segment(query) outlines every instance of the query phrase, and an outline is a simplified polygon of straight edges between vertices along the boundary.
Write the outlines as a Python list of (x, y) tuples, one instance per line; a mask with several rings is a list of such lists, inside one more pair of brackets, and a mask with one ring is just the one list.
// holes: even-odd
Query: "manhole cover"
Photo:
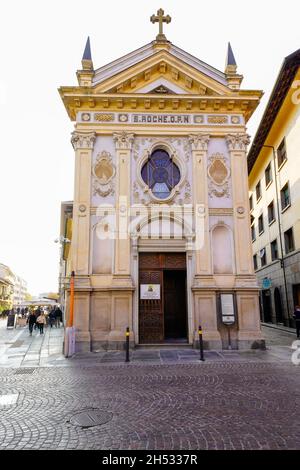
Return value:
[(102, 410), (92, 409), (90, 410), (85, 410), (77, 413), (71, 417), (69, 422), (75, 426), (79, 426), (83, 428), (91, 427), (105, 424), (111, 420), (114, 414)]
[(17, 369), (14, 373), (14, 375), (21, 374), (31, 374), (37, 369), (33, 368), (30, 368), (26, 367), (28, 368), (23, 368)]

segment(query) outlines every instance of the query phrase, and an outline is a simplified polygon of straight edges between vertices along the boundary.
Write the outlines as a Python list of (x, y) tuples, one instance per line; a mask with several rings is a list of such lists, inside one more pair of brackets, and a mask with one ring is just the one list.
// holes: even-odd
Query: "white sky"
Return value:
[(273, 1), (259, 0), (218, 0), (207, 2), (196, 0), (83, 0), (8, 0), (0, 5), (0, 43), (1, 47), (0, 68), (0, 192), (1, 210), (0, 233), (0, 261), (26, 280), (31, 294), (57, 290), (59, 246), (53, 240), (59, 235), (60, 201), (73, 199), (73, 171), (74, 155), (70, 140), (72, 126), (57, 91), (58, 86), (77, 84), (76, 72), (81, 66), (81, 60), (87, 36), (91, 38), (92, 55), (95, 69), (150, 42), (157, 34), (158, 25), (150, 24), (149, 17), (161, 7), (172, 17), (172, 22), (164, 28), (168, 39), (176, 45), (202, 60), (223, 71), (227, 45), (230, 40), (238, 66), (238, 72), (244, 75), (243, 88), (264, 90), (265, 94), (260, 106), (248, 126), (248, 133), (254, 134), (284, 58), (300, 47), (299, 28), (300, 4), (298, 0)]

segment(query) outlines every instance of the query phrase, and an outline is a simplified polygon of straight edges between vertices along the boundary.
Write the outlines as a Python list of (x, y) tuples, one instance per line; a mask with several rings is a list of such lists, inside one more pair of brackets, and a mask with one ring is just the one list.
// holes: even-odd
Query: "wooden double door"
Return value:
[(186, 282), (186, 257), (185, 253), (139, 253), (139, 341), (143, 344), (148, 344), (177, 341), (187, 339), (187, 308), (186, 295), (187, 291)]

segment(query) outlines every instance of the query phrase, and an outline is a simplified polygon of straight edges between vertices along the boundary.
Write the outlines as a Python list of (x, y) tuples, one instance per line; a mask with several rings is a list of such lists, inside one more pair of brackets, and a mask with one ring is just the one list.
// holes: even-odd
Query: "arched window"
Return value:
[(153, 151), (147, 162), (143, 165), (141, 173), (142, 179), (150, 188), (154, 196), (160, 199), (164, 199), (168, 197), (173, 189), (180, 181), (180, 170), (170, 157), (166, 150), (158, 149)]

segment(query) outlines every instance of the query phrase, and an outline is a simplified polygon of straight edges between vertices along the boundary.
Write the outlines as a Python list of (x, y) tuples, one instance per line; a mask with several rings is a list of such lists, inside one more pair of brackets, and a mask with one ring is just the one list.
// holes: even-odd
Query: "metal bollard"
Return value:
[(126, 358), (125, 362), (130, 362), (129, 355), (129, 339), (130, 335), (129, 328), (128, 326), (126, 329)]
[(201, 361), (205, 361), (204, 356), (203, 348), (203, 344), (202, 329), (200, 325), (199, 328), (199, 341), (200, 355), (200, 359)]

